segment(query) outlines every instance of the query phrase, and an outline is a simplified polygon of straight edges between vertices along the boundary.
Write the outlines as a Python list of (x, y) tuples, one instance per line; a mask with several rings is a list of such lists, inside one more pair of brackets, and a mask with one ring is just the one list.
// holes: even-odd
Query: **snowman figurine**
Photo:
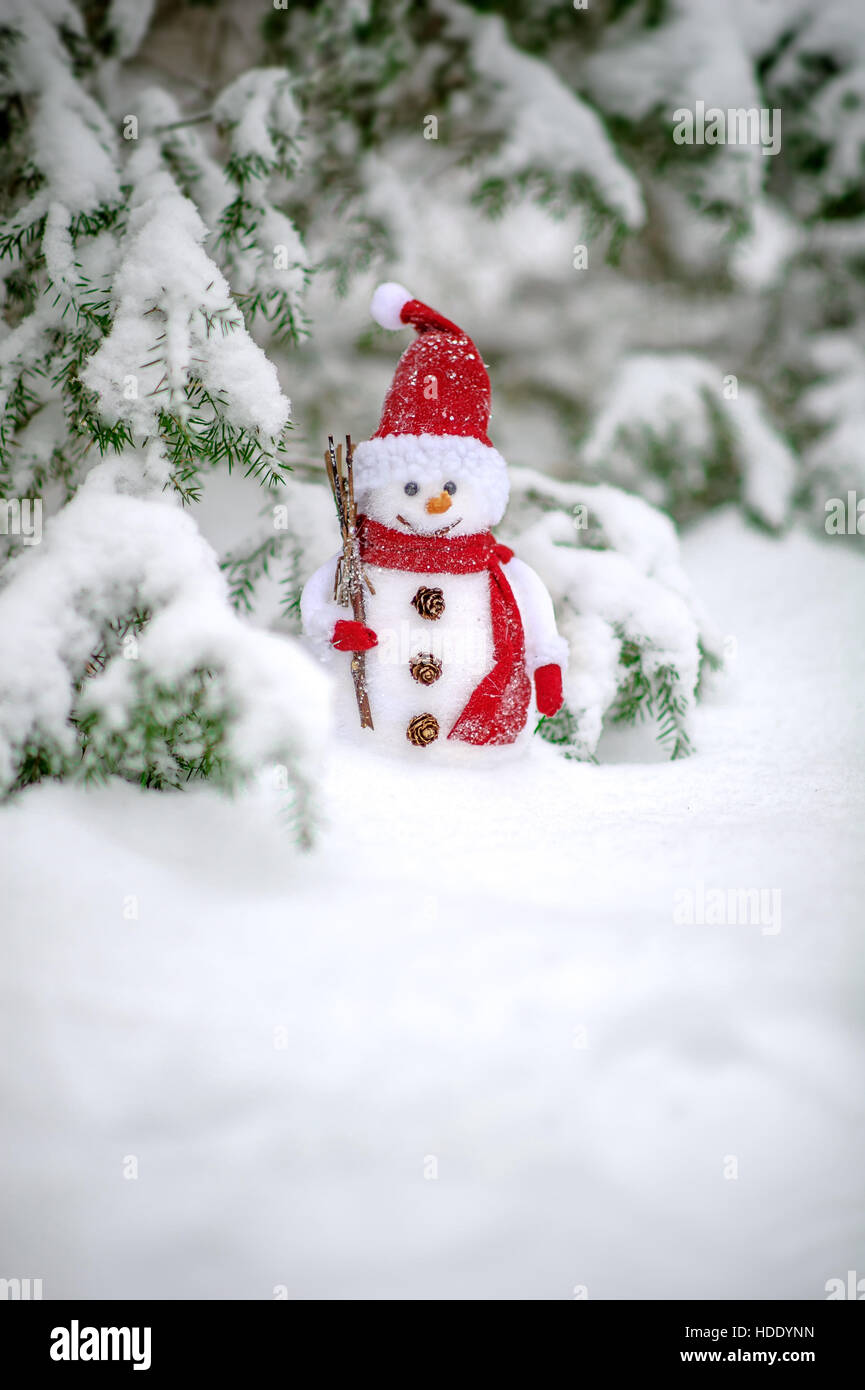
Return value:
[(335, 555), (308, 580), (300, 600), (304, 633), (326, 661), (337, 667), (337, 723), (343, 732), (371, 738), (360, 726), (349, 665), (351, 653), (364, 651), (365, 678), (376, 741), (421, 759), (521, 742), (531, 736), (533, 711), (549, 717), (560, 709), (567, 644), (557, 631), (552, 601), (541, 579), (490, 532), (505, 513), (509, 490), (506, 462), (489, 441), (490, 381), (475, 344), (461, 329), (391, 282), (376, 289), (370, 312), (378, 324), (393, 331), (411, 325), (417, 334), (398, 364), (375, 435), (354, 449), (354, 480), (365, 599), (365, 623), (356, 622), (334, 600)]

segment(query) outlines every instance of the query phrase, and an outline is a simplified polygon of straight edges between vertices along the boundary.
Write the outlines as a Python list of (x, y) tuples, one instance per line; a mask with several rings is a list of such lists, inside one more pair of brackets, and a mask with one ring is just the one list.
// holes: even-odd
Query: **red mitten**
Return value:
[(561, 668), (556, 664), (547, 664), (537, 669), (534, 676), (536, 691), (538, 712), (542, 715), (548, 717), (555, 715), (561, 707), (563, 701), (562, 688), (562, 675)]
[(337, 650), (355, 652), (365, 651), (377, 645), (378, 639), (374, 631), (361, 622), (350, 620), (337, 620), (331, 640), (332, 644)]

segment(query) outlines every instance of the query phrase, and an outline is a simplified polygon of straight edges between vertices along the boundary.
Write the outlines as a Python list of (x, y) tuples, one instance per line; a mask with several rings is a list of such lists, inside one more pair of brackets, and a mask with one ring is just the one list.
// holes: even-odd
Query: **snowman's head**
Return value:
[(420, 535), (450, 537), (484, 532), (502, 520), (509, 492), (506, 465), (496, 450), (470, 437), (393, 435), (373, 439), (358, 446), (355, 452), (355, 492), (359, 511), (391, 529)]
[(392, 480), (359, 491), (357, 497), (359, 511), (391, 529), (427, 536), (437, 535), (451, 537), (486, 531), (499, 520), (498, 508), (491, 506), (490, 500), (472, 480), (458, 480), (443, 476), (435, 481), (407, 476), (406, 481)]

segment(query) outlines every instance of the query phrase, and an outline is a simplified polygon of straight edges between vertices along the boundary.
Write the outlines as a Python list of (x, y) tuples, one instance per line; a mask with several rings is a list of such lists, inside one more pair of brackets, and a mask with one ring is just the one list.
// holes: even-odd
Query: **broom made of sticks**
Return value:
[[(361, 562), (353, 479), (353, 448), (350, 436), (346, 436), (345, 456), (341, 445), (335, 448), (333, 436), (328, 436), (328, 448), (325, 454), (325, 465), (334, 498), (343, 547), (334, 578), (334, 599), (343, 606), (351, 607), (355, 621), (365, 623), (364, 583), (374, 591), (362, 568)], [(366, 682), (366, 652), (353, 652), (351, 659), (351, 671), (362, 728), (374, 728)]]

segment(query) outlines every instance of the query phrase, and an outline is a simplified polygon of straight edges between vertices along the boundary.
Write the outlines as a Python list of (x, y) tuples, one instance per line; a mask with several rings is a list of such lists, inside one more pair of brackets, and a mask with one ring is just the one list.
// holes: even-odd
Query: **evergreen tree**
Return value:
[[(706, 666), (720, 661), (720, 645), (689, 592), (665, 510), (681, 523), (729, 501), (772, 530), (863, 483), (865, 18), (839, 0), (824, 5), (595, 0), (589, 5), (389, 0), (254, 6), (14, 0), (0, 29), (0, 253), (5, 331), (0, 347), (0, 491), (5, 500), (0, 601), (0, 784), (6, 792), (45, 775), (122, 776), (171, 787), (203, 775), (229, 787), (267, 761), (283, 768), (302, 820), (323, 730), (320, 674), (293, 641), (299, 585), (334, 546), (333, 517), (318, 461), (326, 432), (370, 433), (395, 345), (369, 323), (365, 308), (374, 278), (397, 278), (456, 314), (484, 347), (494, 382), (496, 444), (516, 467), (507, 534), (548, 581), (573, 648), (565, 712), (541, 731), (579, 756), (593, 756), (605, 721), (653, 715), (671, 755), (689, 749), (688, 716)], [(676, 115), (702, 104), (723, 111), (781, 111), (779, 148), (767, 141), (676, 143)], [(240, 503), (218, 558), (196, 525), (202, 494), (229, 471)], [(45, 533), (37, 546), (25, 523), (38, 498)], [(252, 508), (238, 473), (261, 485)], [(278, 372), (292, 385), (295, 432)]]

